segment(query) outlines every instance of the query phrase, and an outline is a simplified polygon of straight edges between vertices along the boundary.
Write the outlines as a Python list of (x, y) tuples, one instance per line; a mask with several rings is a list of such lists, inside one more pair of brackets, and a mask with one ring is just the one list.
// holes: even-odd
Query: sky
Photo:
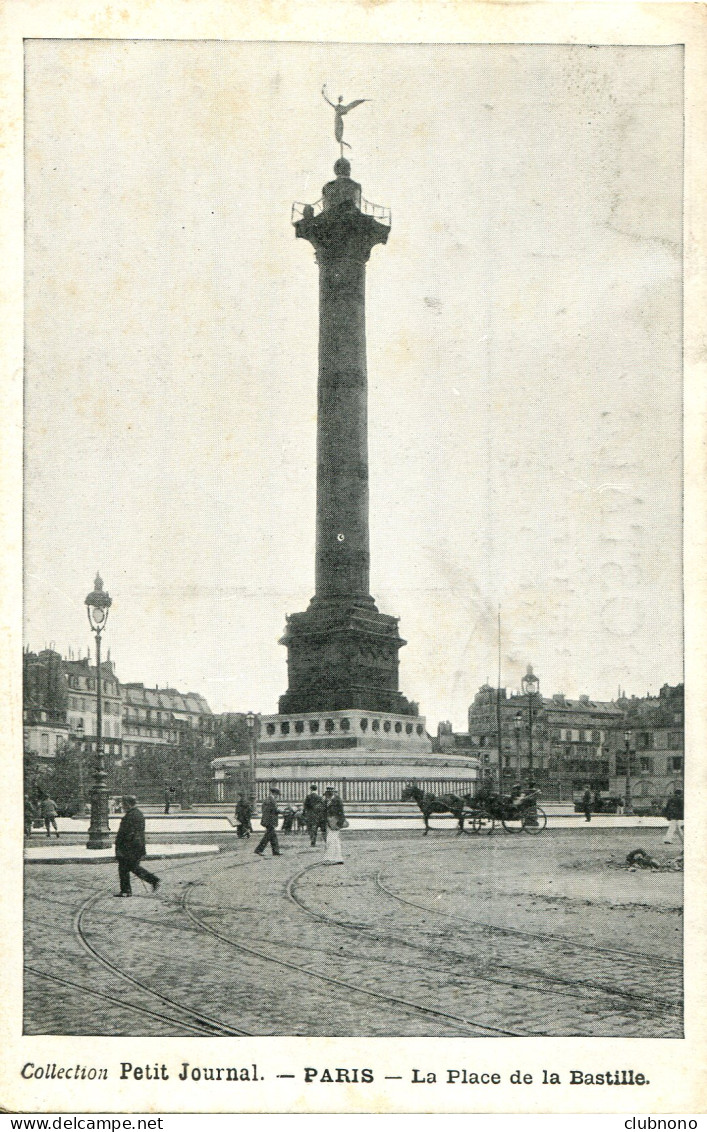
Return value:
[(289, 224), (292, 201), (316, 202), (338, 156), (331, 111), (320, 94), (369, 99), (344, 120), (353, 174), (367, 199), (392, 208), (391, 238), (372, 252), (367, 275), (372, 592), (381, 611), (401, 617), (400, 688), (434, 727), (443, 718), (461, 730), (477, 687), (497, 680), (497, 616), (501, 609), (501, 683), (512, 690), (532, 663), (543, 692), (611, 700), (620, 688), (641, 695), (682, 679), (682, 49), (677, 47), (331, 45), (209, 42), (32, 40), (26, 43), (25, 641), (31, 648), (92, 648), (83, 602), (98, 569), (114, 602), (105, 636), (119, 679), (203, 693), (214, 711), (274, 711), (286, 687), (285, 614), (305, 609), (313, 592), (318, 284), (313, 252)]

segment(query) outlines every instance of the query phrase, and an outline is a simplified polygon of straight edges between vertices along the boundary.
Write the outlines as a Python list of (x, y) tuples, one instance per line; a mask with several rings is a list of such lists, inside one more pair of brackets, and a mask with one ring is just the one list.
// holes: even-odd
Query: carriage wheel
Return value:
[(512, 834), (521, 832), (523, 828), (523, 817), (520, 815), (509, 815), (502, 818), (502, 824), (505, 831)]
[(546, 828), (547, 822), (547, 817), (543, 809), (537, 806), (534, 811), (529, 811), (523, 814), (522, 828), (524, 832), (535, 835), (541, 832)]
[(475, 811), (471, 813), (471, 832), (478, 835), (489, 835), (493, 832), (495, 823), (494, 818), (486, 811)]

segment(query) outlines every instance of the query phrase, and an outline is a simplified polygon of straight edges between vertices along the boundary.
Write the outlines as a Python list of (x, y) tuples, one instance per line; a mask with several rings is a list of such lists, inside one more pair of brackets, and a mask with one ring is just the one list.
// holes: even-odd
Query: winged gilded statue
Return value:
[(322, 88), (322, 94), (325, 100), (335, 110), (335, 137), (341, 148), (341, 154), (343, 157), (343, 147), (351, 148), (350, 144), (343, 140), (344, 123), (343, 118), (347, 113), (356, 107), (369, 100), (367, 99), (357, 99), (345, 105), (343, 103), (343, 96), (339, 96), (338, 105), (331, 101), (326, 92), (326, 83)]

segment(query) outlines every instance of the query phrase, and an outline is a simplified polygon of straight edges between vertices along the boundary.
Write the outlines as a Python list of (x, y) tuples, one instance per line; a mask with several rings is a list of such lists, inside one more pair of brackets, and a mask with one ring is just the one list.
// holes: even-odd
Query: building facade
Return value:
[[(657, 697), (622, 697), (612, 702), (594, 701), (585, 694), (574, 700), (561, 694), (533, 697), (532, 776), (544, 797), (567, 801), (580, 795), (586, 787), (605, 796), (625, 798), (628, 788), (635, 810), (659, 809), (678, 782), (682, 786), (684, 770), (684, 686), (664, 686)], [(469, 710), (469, 739), (480, 760), (482, 771), (503, 784), (504, 790), (517, 781), (526, 784), (531, 776), (529, 697), (484, 685), (479, 689)], [(500, 760), (497, 723), (499, 707), (501, 719)]]
[(187, 804), (195, 800), (208, 800), (204, 795), (204, 784), (211, 781), (210, 765), (216, 743), (217, 721), (204, 697), (194, 692), (182, 693), (172, 688), (148, 688), (142, 683), (135, 682), (121, 685), (122, 717), (122, 750), (121, 777), (124, 787), (145, 800), (160, 801), (166, 789), (170, 791), (176, 802)]
[[(469, 732), (472, 746), (478, 750), (482, 768), (506, 791), (515, 781), (525, 785), (532, 779), (547, 799), (570, 800), (589, 786), (595, 792), (610, 793), (612, 735), (623, 723), (623, 712), (617, 704), (592, 700), (585, 694), (574, 700), (559, 694), (548, 697), (513, 694), (484, 685), (479, 689), (469, 710)], [(497, 694), (499, 699), (501, 722), (501, 741), (499, 754)]]
[(657, 697), (620, 697), (617, 703), (623, 714), (623, 723), (612, 735), (610, 763), (610, 787), (613, 792), (625, 796), (629, 793), (635, 811), (649, 811), (661, 808), (667, 796), (678, 786), (684, 789), (684, 684), (673, 686), (665, 684)]
[(67, 692), (60, 654), (50, 648), (37, 653), (26, 651), (23, 655), (23, 743), (24, 753), (34, 758), (38, 764), (50, 767), (69, 738), (69, 728), (67, 720)]

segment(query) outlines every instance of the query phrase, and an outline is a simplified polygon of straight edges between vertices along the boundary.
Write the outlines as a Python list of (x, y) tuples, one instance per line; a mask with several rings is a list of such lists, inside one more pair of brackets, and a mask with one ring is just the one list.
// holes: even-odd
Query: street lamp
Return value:
[(520, 740), (522, 725), (522, 712), (518, 711), (515, 716), (514, 723), (516, 746), (518, 777), (518, 784), (520, 785), (522, 776), (522, 772), (520, 746)]
[(625, 793), (624, 812), (627, 816), (633, 814), (631, 794), (631, 748), (632, 730), (625, 730), (625, 758), (626, 762), (625, 779)]
[(252, 712), (248, 712), (246, 716), (246, 720), (249, 736), (249, 799), (252, 807), (256, 805), (256, 749), (257, 745), (256, 724), (256, 715)]
[(97, 573), (94, 583), (94, 589), (85, 599), (90, 627), (96, 638), (97, 709), (96, 716), (96, 757), (91, 802), (91, 815), (87, 848), (92, 849), (110, 848), (111, 844), (109, 825), (109, 817), (107, 775), (103, 747), (102, 727), (101, 634), (105, 627), (112, 601), (107, 592), (103, 590), (103, 581)]
[(538, 696), (539, 692), (539, 679), (535, 676), (531, 665), (528, 665), (526, 674), (522, 679), (521, 684), (523, 693), (527, 695), (528, 699), (528, 725), (529, 747), (529, 784), (533, 787), (533, 706), (534, 698)]
[(85, 817), (85, 803), (83, 773), (83, 751), (84, 725), (82, 719), (75, 725), (75, 730), (77, 734), (76, 747), (78, 762), (78, 771), (79, 807), (77, 816), (82, 818)]

